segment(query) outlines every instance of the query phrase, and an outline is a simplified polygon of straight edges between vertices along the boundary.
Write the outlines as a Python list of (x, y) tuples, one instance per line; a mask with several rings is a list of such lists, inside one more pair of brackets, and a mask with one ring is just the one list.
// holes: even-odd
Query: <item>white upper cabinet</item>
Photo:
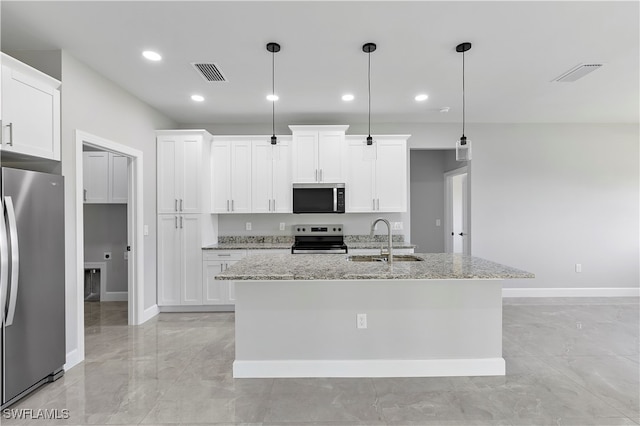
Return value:
[(206, 160), (210, 155), (210, 147), (211, 135), (203, 130), (178, 130), (174, 131), (157, 131), (157, 178), (158, 182), (157, 201), (157, 209), (159, 214), (170, 213), (199, 213), (206, 212), (209, 208), (209, 201), (210, 163)]
[(212, 203), (212, 213), (251, 213), (251, 176), (252, 172), (251, 155), (252, 145), (251, 140), (246, 137), (234, 137), (214, 137), (211, 147), (212, 187), (211, 195)]
[(341, 183), (345, 181), (346, 174), (345, 151), (345, 132), (349, 126), (344, 125), (336, 126), (289, 126), (293, 133), (292, 156), (292, 183)]
[(277, 145), (271, 145), (269, 137), (252, 140), (252, 181), (251, 189), (252, 197), (252, 213), (292, 213), (291, 188), (291, 152), (290, 137), (278, 137)]
[(53, 78), (7, 55), (2, 53), (2, 103), (1, 107), (2, 115), (2, 150), (51, 160), (60, 161), (60, 82)]
[(83, 153), (83, 179), (84, 203), (109, 203), (109, 153), (102, 151), (89, 151)]
[(126, 156), (109, 152), (99, 151), (85, 151), (83, 154), (83, 177), (84, 203), (99, 203), (126, 204), (128, 200), (128, 160)]
[(374, 145), (366, 145), (365, 136), (348, 136), (346, 159), (348, 166), (346, 194), (346, 212), (405, 212), (407, 208), (407, 135), (374, 136)]
[(110, 192), (109, 191), (111, 203), (127, 203), (128, 199), (128, 157), (119, 154), (109, 153), (109, 173), (110, 177), (109, 181), (111, 185)]

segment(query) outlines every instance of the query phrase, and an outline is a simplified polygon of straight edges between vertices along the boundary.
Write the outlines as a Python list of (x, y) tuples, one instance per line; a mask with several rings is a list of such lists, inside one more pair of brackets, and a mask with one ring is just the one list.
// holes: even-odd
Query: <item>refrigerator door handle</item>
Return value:
[[(6, 314), (8, 286), (9, 285), (8, 278), (9, 261), (8, 256), (8, 242), (6, 226), (6, 221), (4, 211), (2, 211), (2, 219), (0, 222), (0, 306), (1, 310), (0, 315), (0, 322), (4, 322), (5, 314)], [(2, 210), (4, 210), (4, 206), (3, 206)]]
[(10, 276), (11, 285), (9, 306), (5, 325), (6, 327), (11, 326), (15, 315), (15, 311), (17, 300), (17, 296), (19, 280), (19, 249), (18, 242), (17, 225), (13, 203), (11, 196), (5, 196), (5, 203), (9, 227), (9, 235), (11, 246), (11, 278)]

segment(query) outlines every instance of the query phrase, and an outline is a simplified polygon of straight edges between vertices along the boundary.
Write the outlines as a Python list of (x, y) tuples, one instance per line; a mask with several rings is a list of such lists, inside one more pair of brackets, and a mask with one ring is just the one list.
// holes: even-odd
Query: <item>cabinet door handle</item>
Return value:
[(183, 216), (180, 216), (180, 228), (183, 228)]
[(219, 254), (216, 256), (221, 257), (229, 257), (232, 255), (229, 253), (225, 254)]
[(276, 209), (276, 199), (273, 199), (273, 210), (275, 213)]
[(323, 169), (320, 169), (319, 173), (320, 175), (320, 182), (323, 182)]
[(87, 189), (85, 189), (83, 190), (83, 194), (84, 202), (88, 201), (87, 200)]
[(372, 199), (372, 210), (375, 210), (375, 199)]
[(234, 209), (234, 201), (232, 198), (231, 203), (231, 210), (233, 213)]
[(223, 265), (224, 264), (220, 263), (220, 271), (222, 274), (223, 270)]
[(7, 126), (9, 129), (9, 140), (7, 143), (7, 145), (13, 146), (13, 123), (9, 123)]
[(318, 181), (318, 169), (315, 169), (315, 175), (314, 180), (317, 181)]
[(227, 200), (227, 206), (226, 210), (229, 211), (230, 211), (229, 206), (229, 200)]
[(269, 199), (268, 202), (268, 210), (271, 211), (271, 201), (273, 201)]
[(178, 226), (178, 218), (179, 217), (175, 216), (175, 227), (177, 230)]
[(183, 199), (180, 199), (180, 210), (182, 213), (183, 209)]
[(174, 201), (174, 211), (176, 211), (177, 213), (178, 209), (178, 199), (174, 199), (175, 203)]
[(377, 200), (377, 210), (380, 210), (379, 203), (379, 197)]

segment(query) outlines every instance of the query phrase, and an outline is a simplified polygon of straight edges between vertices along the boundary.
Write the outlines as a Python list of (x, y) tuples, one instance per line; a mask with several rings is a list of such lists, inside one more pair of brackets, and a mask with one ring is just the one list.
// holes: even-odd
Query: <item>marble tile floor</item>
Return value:
[(231, 370), (234, 354), (234, 313), (161, 314), (138, 328), (126, 326), (126, 303), (101, 304), (86, 309), (86, 361), (70, 370), (57, 382), (46, 385), (11, 409), (69, 409), (69, 419), (50, 420), (1, 418), (2, 425), (87, 425), (91, 424), (194, 425), (441, 425), (445, 426), (482, 425), (640, 425), (639, 402), (639, 298), (566, 298), (560, 299), (505, 299), (503, 312), (504, 352), (508, 374), (503, 377), (400, 378), (380, 379), (232, 379)]

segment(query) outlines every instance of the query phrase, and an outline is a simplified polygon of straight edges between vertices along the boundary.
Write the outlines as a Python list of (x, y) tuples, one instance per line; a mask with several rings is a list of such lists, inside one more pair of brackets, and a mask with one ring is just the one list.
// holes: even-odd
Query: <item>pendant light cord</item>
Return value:
[(369, 51), (368, 56), (368, 132), (369, 138), (371, 135), (371, 74), (370, 72), (371, 68), (371, 64), (370, 57), (371, 59), (371, 54)]
[[(275, 96), (275, 51), (273, 51), (272, 54), (272, 96)], [(275, 97), (272, 101), (272, 133), (274, 137), (275, 135)]]
[(465, 124), (465, 53), (464, 51), (462, 52), (463, 66), (462, 84), (463, 104), (463, 130), (462, 134), (464, 138)]

